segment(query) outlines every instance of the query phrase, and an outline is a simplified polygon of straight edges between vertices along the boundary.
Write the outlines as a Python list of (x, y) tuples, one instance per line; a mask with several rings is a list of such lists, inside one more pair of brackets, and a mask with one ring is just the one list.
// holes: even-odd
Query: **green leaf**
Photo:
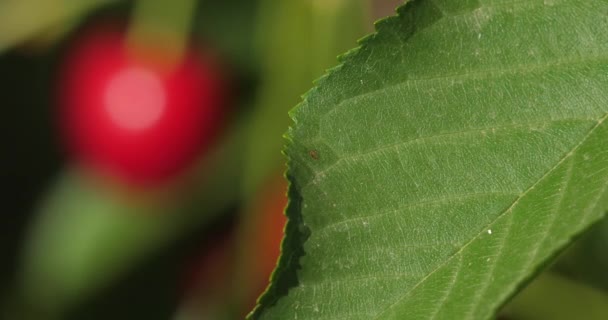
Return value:
[(599, 0), (504, 1), (484, 0), (412, 0), (398, 10), (398, 15), (377, 23), (377, 33), (362, 40), (359, 48), (346, 54), (341, 65), (324, 77), (292, 114), (295, 123), (289, 132), (286, 153), (289, 161), (290, 201), (287, 212), (289, 219), (282, 255), (271, 286), (252, 315), (257, 319), (487, 319), (548, 260), (608, 209), (608, 115), (608, 2)]

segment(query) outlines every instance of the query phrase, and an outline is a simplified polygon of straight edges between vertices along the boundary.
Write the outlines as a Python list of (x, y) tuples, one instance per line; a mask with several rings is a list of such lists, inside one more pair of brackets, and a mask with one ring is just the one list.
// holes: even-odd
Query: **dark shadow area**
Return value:
[(300, 260), (306, 253), (304, 249), (304, 244), (310, 236), (310, 229), (304, 225), (302, 214), (302, 204), (303, 200), (300, 192), (300, 188), (296, 180), (288, 174), (289, 187), (288, 192), (289, 202), (286, 210), (286, 214), (288, 219), (285, 230), (285, 237), (281, 246), (281, 255), (277, 266), (271, 280), (271, 284), (265, 293), (260, 299), (258, 305), (252, 315), (251, 319), (258, 319), (264, 309), (271, 307), (276, 304), (281, 297), (286, 296), (291, 288), (298, 286), (299, 282), (298, 276), (298, 272), (301, 268)]
[(40, 199), (46, 191), (50, 182), (61, 169), (63, 158), (58, 149), (54, 133), (54, 124), (51, 120), (52, 107), (49, 103), (51, 94), (48, 88), (51, 81), (51, 59), (25, 54), (17, 49), (0, 55), (0, 100), (3, 113), (0, 119), (0, 132), (4, 141), (0, 166), (0, 176), (3, 186), (0, 192), (3, 206), (0, 225), (0, 255), (2, 259), (0, 266), (0, 280), (3, 285), (0, 295), (9, 293), (4, 290), (12, 290), (11, 284), (16, 275), (21, 248), (21, 243), (25, 235), (25, 230)]

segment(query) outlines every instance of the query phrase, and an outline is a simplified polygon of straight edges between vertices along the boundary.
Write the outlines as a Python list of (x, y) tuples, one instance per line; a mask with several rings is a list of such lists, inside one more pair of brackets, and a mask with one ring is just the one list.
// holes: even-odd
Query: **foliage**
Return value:
[(361, 41), (361, 46), (341, 58), (341, 65), (323, 78), (292, 113), (294, 124), (288, 135), (290, 202), (287, 212), (289, 219), (281, 260), (271, 287), (252, 316), (261, 319), (303, 318), (326, 319), (484, 319), (489, 317), (571, 239), (600, 218), (608, 207), (608, 154), (605, 149), (608, 137), (607, 74), (608, 21), (605, 17), (608, 7), (606, 1), (420, 1), (410, 1), (398, 10), (399, 15), (377, 22), (377, 32)]
[[(0, 2), (0, 102), (7, 107), (1, 121), (11, 148), (0, 167), (5, 187), (3, 210), (8, 213), (0, 226), (0, 277), (6, 284), (0, 292), (0, 318), (39, 319), (168, 319), (242, 319), (265, 284), (278, 252), (274, 246), (284, 221), (272, 214), (284, 206), (282, 171), (286, 154), (289, 203), (281, 258), (250, 319), (573, 319), (605, 319), (608, 312), (608, 254), (608, 219), (600, 220), (608, 208), (608, 94), (608, 0), (270, 0), (182, 1), (151, 0), (117, 1), (16, 0)], [(65, 157), (53, 139), (61, 139), (55, 125), (62, 102), (53, 99), (63, 68), (73, 65), (72, 45), (90, 25), (123, 29), (131, 59), (145, 52), (135, 50), (140, 44), (169, 67), (195, 46), (213, 54), (227, 77), (231, 99), (223, 129), (188, 173), (158, 187), (141, 191)], [(358, 47), (339, 57), (338, 66), (325, 72), (290, 115), (286, 114), (315, 79), (348, 47), (399, 2), (398, 14), (378, 21), (374, 33), (360, 40)], [(110, 56), (100, 51), (85, 71), (98, 70)], [(83, 82), (69, 85), (75, 97), (82, 93)], [(137, 152), (135, 167), (150, 159)], [(78, 105), (107, 104), (98, 98)], [(270, 194), (262, 187), (278, 185)]]

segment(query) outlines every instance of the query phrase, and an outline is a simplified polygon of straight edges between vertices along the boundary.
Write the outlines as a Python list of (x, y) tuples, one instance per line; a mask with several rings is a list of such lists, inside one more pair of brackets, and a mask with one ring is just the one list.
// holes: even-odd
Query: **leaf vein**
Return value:
[[(318, 182), (319, 178), (325, 177), (327, 173), (339, 166), (342, 163), (355, 159), (359, 159), (367, 157), (383, 151), (392, 150), (397, 150), (408, 145), (441, 138), (442, 139), (449, 137), (457, 137), (462, 135), (475, 134), (483, 135), (485, 131), (526, 128), (540, 127), (560, 122), (573, 122), (577, 121), (584, 122), (596, 122), (596, 119), (563, 118), (565, 119), (554, 119), (546, 121), (524, 123), (518, 124), (508, 124), (496, 126), (476, 128), (465, 130), (433, 134), (426, 136), (422, 136), (399, 142), (380, 146), (357, 154), (350, 154), (342, 155), (337, 161), (318, 171), (314, 171), (313, 177), (308, 183), (303, 186), (304, 189), (313, 183)], [(543, 132), (541, 129), (539, 132)]]
[(485, 192), (481, 193), (460, 194), (455, 196), (444, 197), (420, 201), (413, 203), (409, 203), (398, 208), (368, 215), (344, 219), (337, 222), (331, 223), (319, 228), (316, 232), (320, 233), (334, 229), (338, 226), (351, 222), (384, 216), (400, 212), (406, 210), (422, 206), (438, 204), (449, 202), (459, 203), (463, 203), (473, 198), (497, 196), (511, 196), (515, 197), (520, 195), (516, 193), (502, 192)]
[(485, 280), (481, 282), (483, 286), (477, 291), (475, 296), (471, 300), (470, 307), (464, 318), (471, 319), (475, 319), (475, 314), (479, 306), (479, 302), (486, 293), (489, 287), (491, 282), (491, 278), (495, 270), (507, 244), (507, 240), (509, 237), (512, 230), (513, 224), (513, 214), (508, 215), (509, 220), (505, 230), (504, 235), (500, 240), (500, 244), (498, 247), (498, 251), (495, 256), (488, 259), (492, 259), (492, 263), (488, 269), (487, 267), (487, 275)]
[(566, 175), (562, 184), (561, 185), (561, 191), (555, 205), (555, 208), (551, 215), (551, 220), (540, 241), (535, 242), (535, 246), (531, 253), (531, 258), (529, 264), (533, 263), (537, 258), (540, 248), (544, 245), (547, 240), (551, 230), (555, 225), (558, 219), (556, 219), (563, 204), (563, 200), (564, 200), (569, 183), (571, 181), (574, 165), (574, 161), (569, 161), (569, 164)]
[[(411, 85), (408, 83), (451, 80), (461, 80), (499, 77), (504, 75), (513, 74), (518, 74), (522, 75), (534, 73), (541, 73), (548, 70), (557, 70), (561, 68), (585, 67), (589, 64), (595, 63), (596, 64), (608, 62), (608, 55), (602, 54), (597, 54), (582, 58), (581, 57), (566, 59), (556, 59), (549, 63), (524, 64), (516, 65), (504, 68), (485, 69), (484, 71), (473, 71), (460, 73), (456, 73), (438, 76), (437, 75), (426, 77), (407, 78), (397, 82), (351, 96), (340, 101), (334, 105), (337, 107), (355, 100), (370, 96), (382, 91), (389, 90), (405, 85)], [(321, 118), (336, 108), (331, 108), (320, 114)]]
[[(459, 255), (484, 233), (486, 232), (487, 228), (492, 226), (500, 220), (505, 215), (512, 211), (527, 194), (536, 188), (536, 186), (553, 172), (557, 168), (576, 152), (587, 140), (605, 121), (608, 117), (608, 113), (607, 113), (598, 120), (596, 125), (591, 129), (583, 139), (566, 154), (540, 178), (526, 190), (514, 201), (512, 205), (501, 213), (491, 222), (482, 228), (477, 235), (473, 237), (457, 251), (443, 262), (439, 264), (436, 268), (419, 281), (411, 288), (402, 294), (400, 298), (396, 299), (393, 303), (387, 306), (384, 310), (387, 310), (395, 306), (407, 297), (421, 285), (430, 277), (435, 274), (438, 270), (450, 263), (455, 257)], [(381, 315), (381, 312), (377, 313), (373, 319), (378, 320)]]

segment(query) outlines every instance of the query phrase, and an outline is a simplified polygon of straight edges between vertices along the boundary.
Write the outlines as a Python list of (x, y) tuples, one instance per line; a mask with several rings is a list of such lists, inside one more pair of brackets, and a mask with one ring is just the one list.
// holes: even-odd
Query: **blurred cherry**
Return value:
[(221, 126), (226, 90), (218, 63), (209, 55), (191, 48), (176, 65), (167, 66), (156, 49), (127, 47), (124, 33), (116, 26), (108, 24), (85, 31), (70, 49), (62, 69), (60, 81), (60, 123), (65, 143), (74, 160), (97, 173), (115, 178), (130, 185), (143, 186), (153, 186), (170, 181), (191, 167), (197, 158), (209, 148)]

